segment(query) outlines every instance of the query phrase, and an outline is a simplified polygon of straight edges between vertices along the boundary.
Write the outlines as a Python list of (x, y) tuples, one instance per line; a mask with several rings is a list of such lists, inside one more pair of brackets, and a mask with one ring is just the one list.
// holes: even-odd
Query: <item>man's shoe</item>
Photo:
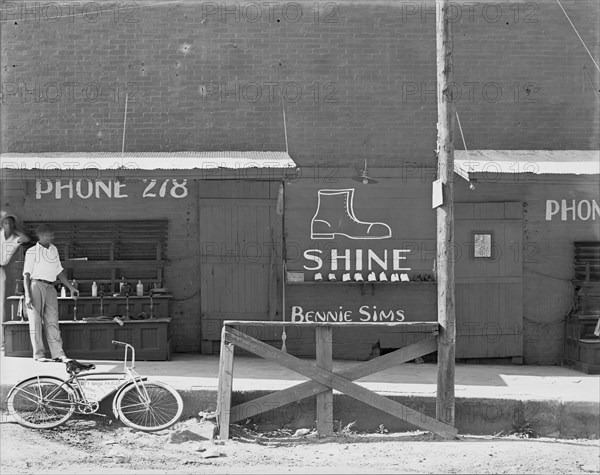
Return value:
[(57, 362), (61, 362), (66, 363), (74, 360), (65, 356), (61, 357), (57, 357), (56, 359), (55, 357), (53, 361)]

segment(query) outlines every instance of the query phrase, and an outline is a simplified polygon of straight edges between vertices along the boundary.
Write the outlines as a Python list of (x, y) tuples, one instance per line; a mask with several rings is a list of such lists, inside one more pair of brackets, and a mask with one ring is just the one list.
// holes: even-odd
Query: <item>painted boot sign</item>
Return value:
[(318, 191), (318, 202), (317, 209), (311, 223), (311, 239), (333, 239), (337, 236), (344, 236), (350, 239), (364, 240), (377, 239), (386, 239), (391, 237), (391, 229), (387, 224), (380, 222), (368, 222), (358, 219), (354, 212), (354, 188), (349, 189), (323, 189)]

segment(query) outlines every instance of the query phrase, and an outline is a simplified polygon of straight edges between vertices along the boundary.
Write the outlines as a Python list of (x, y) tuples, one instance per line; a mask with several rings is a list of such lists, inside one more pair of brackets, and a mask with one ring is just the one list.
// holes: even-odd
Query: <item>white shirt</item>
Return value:
[(23, 275), (29, 272), (31, 279), (40, 279), (53, 282), (57, 279), (58, 274), (63, 271), (57, 248), (51, 243), (47, 249), (38, 243), (26, 252), (23, 271)]
[(0, 266), (4, 266), (8, 264), (20, 244), (18, 241), (20, 238), (20, 236), (16, 234), (12, 235), (8, 238), (5, 237), (4, 229), (0, 229)]

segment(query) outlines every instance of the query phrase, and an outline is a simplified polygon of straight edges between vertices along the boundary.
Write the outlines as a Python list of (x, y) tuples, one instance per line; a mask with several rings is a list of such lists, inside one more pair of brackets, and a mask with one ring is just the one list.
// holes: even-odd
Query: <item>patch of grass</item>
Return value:
[(334, 421), (334, 434), (341, 436), (350, 437), (355, 437), (359, 434), (352, 428), (356, 425), (356, 420), (344, 426), (342, 421)]
[(521, 407), (515, 413), (515, 418), (512, 424), (513, 428), (511, 435), (521, 438), (538, 438), (539, 436), (536, 431), (532, 428), (530, 423), (525, 416)]

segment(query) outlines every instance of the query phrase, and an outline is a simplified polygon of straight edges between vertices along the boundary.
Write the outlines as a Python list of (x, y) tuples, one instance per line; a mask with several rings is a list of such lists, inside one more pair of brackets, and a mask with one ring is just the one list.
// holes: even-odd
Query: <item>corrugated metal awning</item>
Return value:
[(182, 152), (127, 152), (123, 154), (119, 152), (59, 152), (37, 153), (0, 153), (0, 167), (4, 169), (35, 170), (82, 170), (86, 169), (111, 170), (118, 168), (145, 170), (184, 170), (245, 169), (252, 168), (275, 169), (295, 169), (297, 166), (288, 153), (280, 151), (230, 151), (204, 152), (184, 151)]
[(600, 150), (471, 150), (467, 151), (461, 150), (455, 150), (455, 172), (468, 180), (470, 174), (484, 173), (495, 174), (508, 174), (529, 173), (538, 175), (543, 174), (560, 174), (589, 175), (600, 174)]

